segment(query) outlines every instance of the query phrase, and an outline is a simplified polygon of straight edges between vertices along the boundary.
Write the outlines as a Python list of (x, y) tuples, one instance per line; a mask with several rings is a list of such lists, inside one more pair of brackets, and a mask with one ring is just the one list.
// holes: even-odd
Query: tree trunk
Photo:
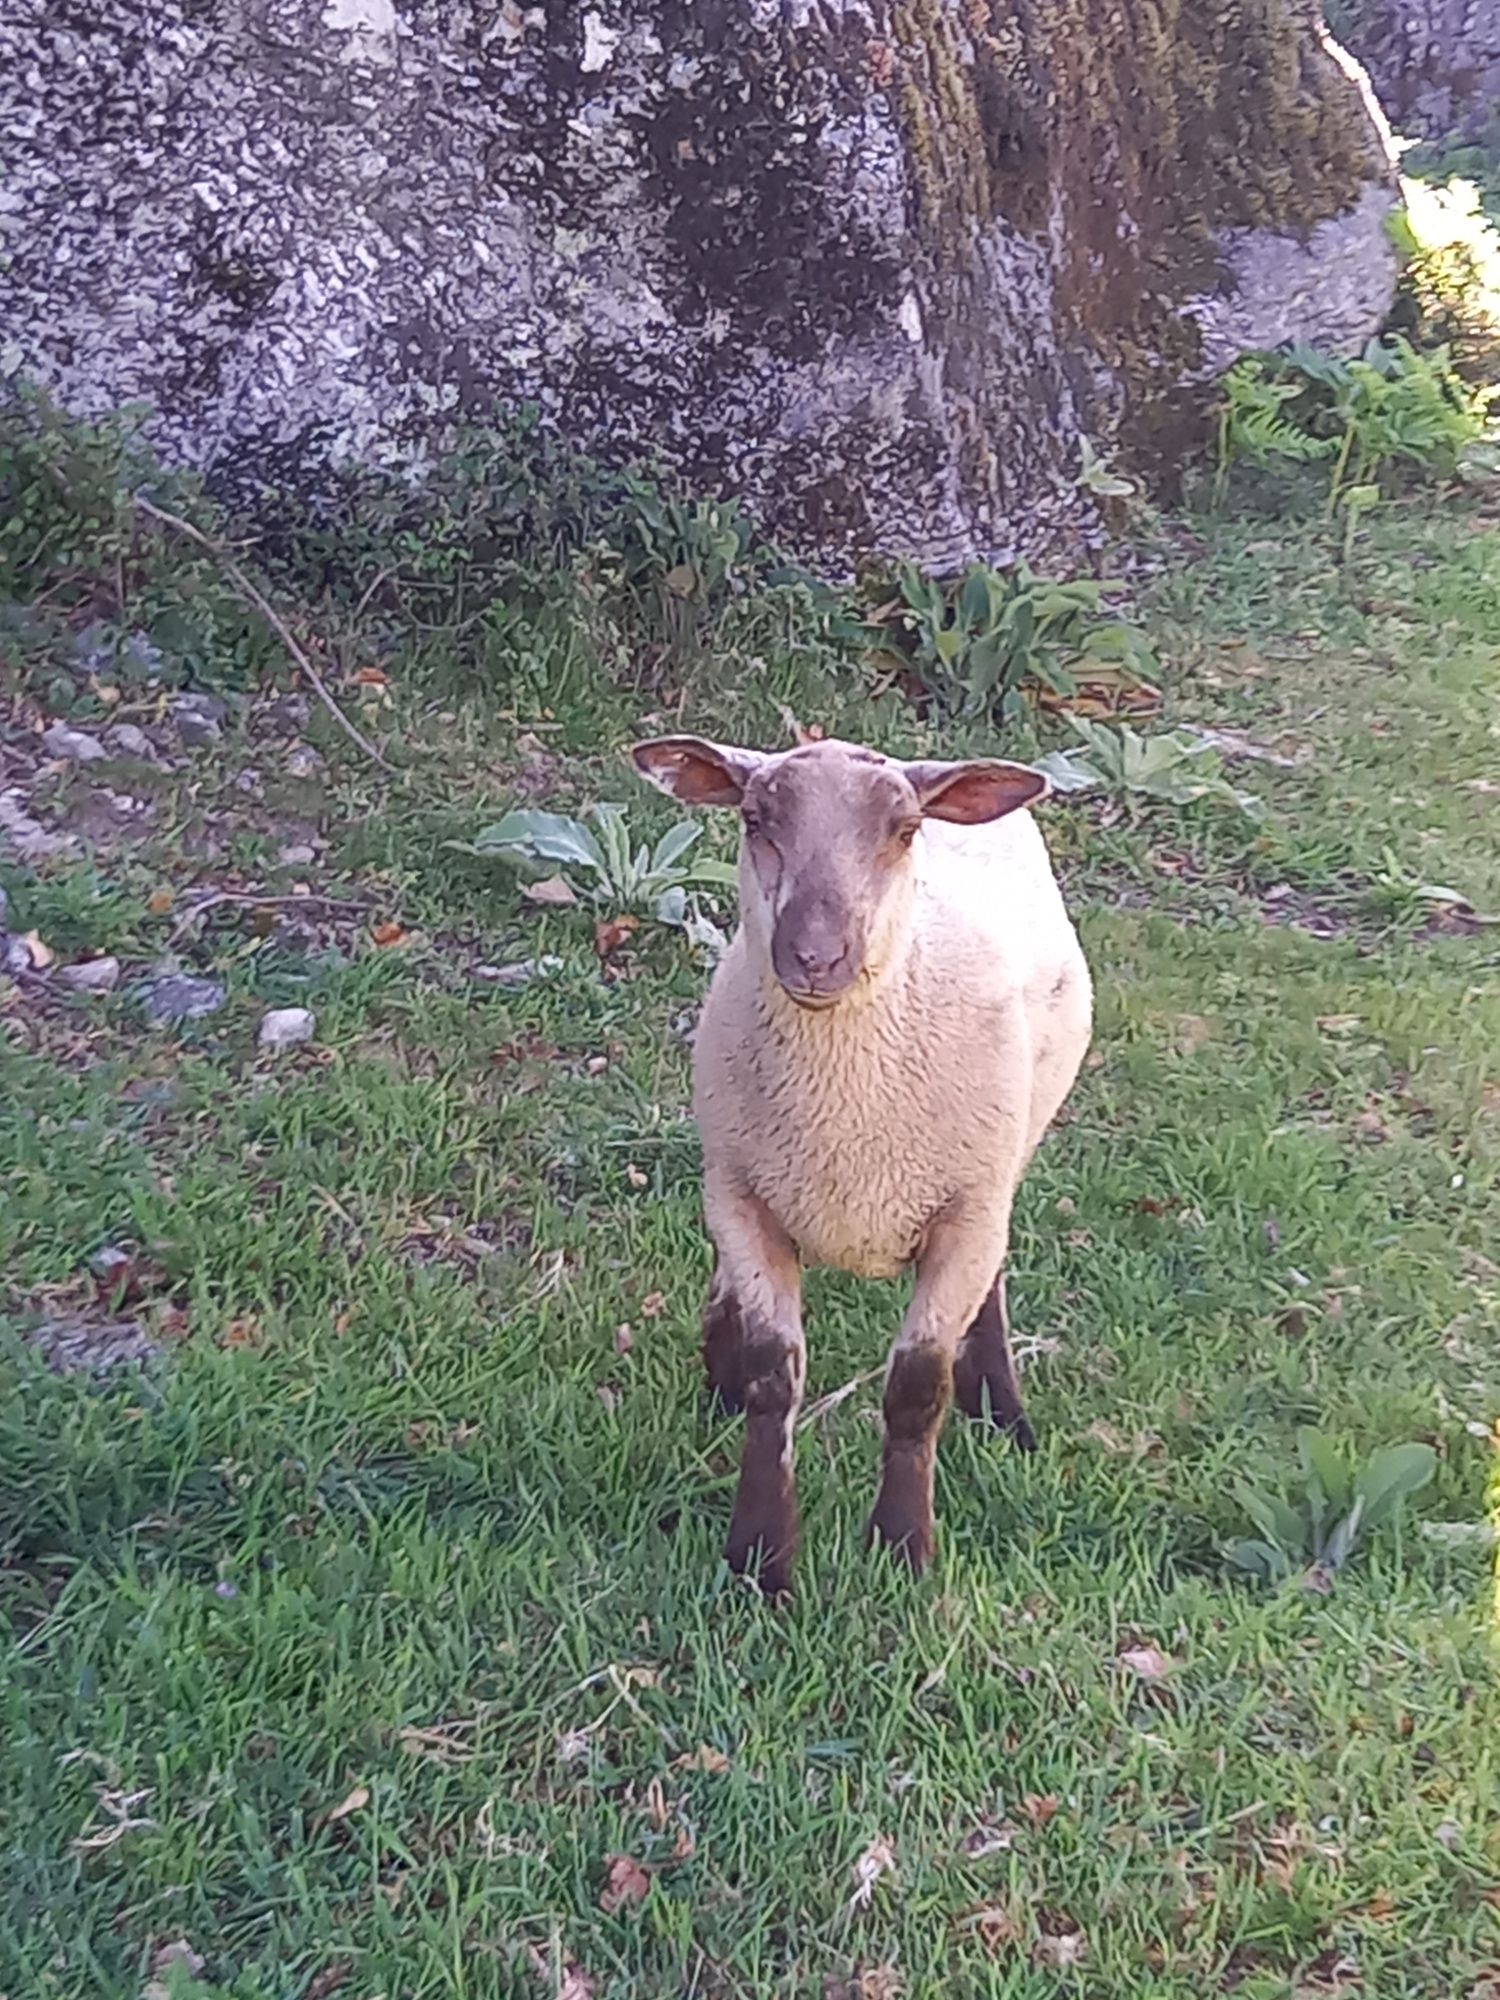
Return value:
[(463, 412), (524, 401), (598, 457), (659, 456), (687, 486), (742, 495), (783, 543), (836, 563), (863, 549), (906, 552), (930, 564), (1064, 550), (1092, 533), (1091, 503), (1076, 487), (1081, 434), (1155, 481), (1201, 430), (1204, 382), (1244, 348), (1293, 337), (1347, 349), (1377, 326), (1394, 282), (1381, 222), (1393, 196), (1389, 161), (1359, 85), (1329, 49), (1311, 0), (456, 0), (14, 0), (0, 40), (0, 126), (8, 135), (0, 316), (7, 368), (37, 375), (83, 413), (147, 397), (159, 447), (226, 487), (309, 486), (329, 460), (417, 457)]

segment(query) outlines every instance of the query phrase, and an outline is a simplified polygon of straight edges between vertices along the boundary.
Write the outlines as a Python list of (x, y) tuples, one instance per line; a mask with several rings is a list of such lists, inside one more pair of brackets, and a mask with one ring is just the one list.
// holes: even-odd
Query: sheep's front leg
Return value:
[(1001, 1270), (959, 1346), (954, 1369), (954, 1396), (960, 1408), (968, 1417), (983, 1420), (987, 1417), (995, 1427), (1005, 1429), (1018, 1449), (1029, 1452), (1036, 1450), (1035, 1435), (1026, 1416), (1010, 1343), (1005, 1272)]
[(919, 1572), (930, 1559), (934, 1544), (933, 1494), (936, 1448), (953, 1389), (955, 1353), (991, 1289), (999, 1251), (1003, 1254), (1006, 1227), (1001, 1217), (944, 1220), (934, 1227), (919, 1258), (916, 1288), (907, 1316), (889, 1359), (884, 1398), (885, 1435), (880, 1486), (869, 1526), (869, 1533), (902, 1555)]
[(726, 1547), (726, 1558), (736, 1572), (745, 1573), (759, 1557), (759, 1583), (768, 1596), (787, 1591), (798, 1528), (794, 1475), (794, 1432), (805, 1381), (805, 1350), (802, 1327), (800, 1266), (794, 1246), (761, 1201), (746, 1192), (717, 1190), (709, 1193), (709, 1220), (718, 1256), (705, 1327), (705, 1350), (713, 1388), (736, 1397), (746, 1415), (740, 1475)]

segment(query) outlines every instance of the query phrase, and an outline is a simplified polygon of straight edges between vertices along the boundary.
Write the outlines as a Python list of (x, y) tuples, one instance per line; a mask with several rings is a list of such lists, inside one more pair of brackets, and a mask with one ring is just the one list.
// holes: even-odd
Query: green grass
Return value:
[[(504, 1996), (1244, 1996), (1481, 1994), (1500, 1972), (1494, 1585), (1484, 1541), (1426, 1534), (1431, 1523), (1483, 1524), (1500, 1387), (1500, 933), (1444, 934), (1417, 889), (1441, 883), (1500, 910), (1500, 856), (1497, 743), (1500, 532), (1431, 502), (1377, 521), (1345, 575), (1313, 530), (1215, 525), (1152, 586), (1149, 620), (1167, 663), (1169, 713), (1312, 754), (1294, 770), (1237, 766), (1267, 816), (1054, 804), (1048, 822), (1099, 982), (1097, 1057), (1023, 1189), (1012, 1300), (1041, 1450), (1026, 1462), (955, 1421), (941, 1447), (938, 1564), (918, 1585), (860, 1546), (879, 1451), (876, 1380), (804, 1424), (799, 1460), (806, 1540), (794, 1605), (773, 1611), (721, 1565), (738, 1433), (702, 1410), (695, 1323), (706, 1272), (682, 1027), (705, 973), (678, 935), (647, 927), (603, 980), (587, 913), (524, 912), (504, 876), (441, 851), (517, 796), (518, 735), (543, 741), (549, 804), (620, 796), (655, 830), (666, 810), (631, 787), (617, 752), (660, 697), (605, 689), (566, 629), (567, 702), (547, 697), (545, 659), (516, 680), (435, 679), (430, 636), (392, 657), (394, 785), (323, 736), (327, 775), (284, 781), (273, 748), (238, 741), (156, 781), (153, 838), (34, 874), (8, 870), (14, 926), (145, 965), (167, 942), (192, 884), (290, 879), (267, 863), (292, 816), (331, 841), (314, 883), (406, 925), (403, 944), (376, 949), (361, 917), (329, 925), (325, 952), (266, 941), (235, 907), (212, 912), (183, 950), (230, 985), (224, 1012), (172, 1032), (143, 1029), (131, 996), (0, 1009), (0, 1257), (13, 1327), (0, 1367), (0, 1826), (0, 1991), (10, 2000), (137, 2000), (163, 1944), (185, 1938), (204, 1967), (175, 1991), (248, 2000), (483, 2000)], [(1225, 1570), (1237, 1475), (1290, 1480), (1301, 1422), (1357, 1447), (1427, 1437), (1442, 1467), (1410, 1516), (1362, 1548), (1327, 1600), (1248, 1587)], [(739, 606), (687, 691), (684, 723), (770, 739), (777, 707), (892, 745), (925, 740), (894, 701), (865, 702), (800, 644), (792, 599)], [(24, 1329), (77, 1301), (88, 1256), (110, 1241), (144, 1245), (158, 1268), (137, 1311), (169, 1339), (152, 1372), (100, 1382), (45, 1373)], [(899, 1316), (896, 1291), (820, 1275), (809, 1285), (810, 1403), (877, 1369)], [(260, 1008), (308, 998), (317, 1043), (273, 1062), (253, 1046)], [(551, 953), (563, 970), (516, 991), (474, 983), (470, 964)], [(599, 1900), (615, 1855), (645, 1869), (646, 1895), (608, 1914)], [(1163, 1681), (1141, 1681), (1118, 1657), (1147, 1642), (1172, 1660)], [(881, 1840), (895, 1859), (860, 1906), (853, 1868)], [(250, 761), (266, 780), (256, 806), (230, 780)], [(1320, 912), (1332, 936), (1270, 918)]]

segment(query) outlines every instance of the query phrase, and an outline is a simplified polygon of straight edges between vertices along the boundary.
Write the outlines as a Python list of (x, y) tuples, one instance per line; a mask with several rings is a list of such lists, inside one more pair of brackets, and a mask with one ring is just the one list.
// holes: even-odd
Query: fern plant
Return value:
[(1425, 474), (1451, 478), (1483, 433), (1493, 389), (1473, 388), (1459, 376), (1445, 347), (1422, 352), (1400, 335), (1369, 342), (1361, 355), (1348, 360), (1305, 346), (1243, 357), (1222, 378), (1215, 499), (1221, 499), (1232, 464), (1243, 460), (1263, 468), (1331, 461), (1326, 506), (1330, 519), (1344, 507), (1346, 553), (1360, 516), (1388, 489), (1394, 469), (1403, 465)]
[(1245, 460), (1263, 469), (1282, 463), (1306, 464), (1335, 455), (1337, 440), (1314, 436), (1287, 408), (1303, 394), (1304, 382), (1274, 378), (1270, 371), (1270, 357), (1250, 354), (1234, 364), (1221, 380), (1222, 399), (1219, 412), (1215, 505), (1221, 501), (1230, 471), (1234, 463)]

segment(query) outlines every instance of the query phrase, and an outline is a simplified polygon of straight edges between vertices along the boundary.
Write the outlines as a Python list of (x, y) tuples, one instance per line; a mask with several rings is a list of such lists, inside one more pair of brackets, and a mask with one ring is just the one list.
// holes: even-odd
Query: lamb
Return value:
[(680, 735), (637, 744), (633, 759), (645, 778), (685, 804), (740, 810), (740, 925), (713, 978), (694, 1052), (694, 1106), (703, 1144), (705, 1216), (716, 1254), (702, 1330), (708, 1386), (725, 1407), (745, 1411), (742, 1465), (725, 1554), (736, 1572), (754, 1568), (767, 1595), (787, 1590), (798, 1532), (792, 1442), (806, 1377), (800, 1275), (804, 1263), (888, 1278), (915, 1264), (915, 1291), (887, 1363), (881, 1481), (867, 1531), (920, 1571), (932, 1556), (934, 1453), (950, 1399), (1034, 1449), (1010, 1349), (1004, 1280), (1012, 1205), (1023, 1170), (1074, 1082), (1091, 1036), (1092, 982), (1030, 808), (1050, 789), (1043, 774), (1009, 761), (903, 762), (833, 739), (770, 754)]

